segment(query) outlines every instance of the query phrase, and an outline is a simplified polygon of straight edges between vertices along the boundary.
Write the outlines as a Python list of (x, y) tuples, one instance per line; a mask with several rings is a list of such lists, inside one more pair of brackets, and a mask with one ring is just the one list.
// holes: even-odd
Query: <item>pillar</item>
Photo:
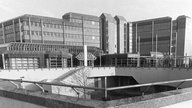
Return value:
[(3, 37), (3, 41), (5, 44), (5, 33), (4, 28), (4, 24), (2, 22), (2, 27)]
[(104, 92), (105, 96), (105, 99), (107, 99), (107, 89), (106, 91), (107, 87), (107, 77), (105, 77), (105, 94)]
[(42, 43), (44, 43), (44, 39), (43, 30), (43, 22), (44, 21), (40, 20), (41, 28), (41, 39)]
[(15, 23), (13, 19), (12, 22), (13, 30), (14, 38), (14, 42), (16, 42), (16, 38), (15, 27)]
[(84, 66), (87, 66), (87, 45), (84, 45)]
[(73, 56), (71, 54), (71, 67), (73, 67)]
[(154, 51), (153, 47), (153, 43), (154, 39), (153, 41), (154, 33), (154, 21), (152, 21), (152, 53)]
[(19, 17), (19, 30), (20, 40), (21, 44), (23, 41), (21, 31), (21, 22)]
[(31, 25), (30, 16), (29, 18), (29, 39), (30, 43), (32, 43), (32, 39), (31, 32)]
[(140, 53), (138, 53), (137, 62), (137, 67), (140, 67)]
[(5, 58), (3, 53), (2, 56), (3, 68), (3, 69), (7, 68), (5, 66)]

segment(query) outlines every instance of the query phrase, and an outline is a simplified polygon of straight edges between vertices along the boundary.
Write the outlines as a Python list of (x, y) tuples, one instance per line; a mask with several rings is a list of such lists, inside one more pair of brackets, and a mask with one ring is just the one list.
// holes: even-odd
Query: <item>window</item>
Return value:
[(31, 34), (34, 35), (34, 31), (31, 31)]

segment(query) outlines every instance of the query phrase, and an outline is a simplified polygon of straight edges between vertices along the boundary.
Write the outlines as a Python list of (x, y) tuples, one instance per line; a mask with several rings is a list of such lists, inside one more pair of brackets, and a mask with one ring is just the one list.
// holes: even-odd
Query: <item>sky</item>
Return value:
[(98, 16), (99, 16), (103, 13), (108, 13), (114, 16), (117, 15), (124, 16), (125, 18), (128, 22), (155, 18), (168, 16), (173, 17), (173, 19), (180, 15), (186, 15), (190, 17), (192, 16), (192, 0), (0, 0), (0, 22), (25, 14), (29, 14), (45, 16), (60, 18), (62, 18), (62, 14), (63, 15), (68, 12), (73, 12), (87, 14)]

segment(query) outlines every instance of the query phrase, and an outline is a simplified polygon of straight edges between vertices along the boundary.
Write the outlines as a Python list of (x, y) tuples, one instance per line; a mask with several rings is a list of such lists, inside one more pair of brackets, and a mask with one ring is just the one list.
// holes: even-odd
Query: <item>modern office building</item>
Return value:
[(192, 47), (191, 49), (192, 43), (192, 21), (190, 17), (184, 15), (182, 16), (177, 17), (177, 19), (173, 21), (173, 27), (172, 38), (171, 53), (172, 51), (171, 55), (173, 55), (175, 57), (181, 57), (188, 56), (192, 56)]
[[(63, 16), (63, 19), (47, 17), (32, 15), (25, 15), (0, 23), (0, 44), (2, 59), (3, 68), (11, 69), (22, 68), (27, 68), (62, 67), (71, 66), (80, 64), (78, 60), (74, 59), (83, 51), (83, 46), (85, 43), (88, 47), (89, 57), (93, 58), (98, 55), (102, 52), (99, 48), (100, 48), (100, 34), (99, 21), (99, 17), (87, 15), (72, 13), (68, 13)], [(88, 58), (88, 63), (93, 61)], [(92, 62), (88, 64), (93, 64)]]
[(127, 32), (128, 34), (127, 29), (127, 23), (126, 19), (122, 16), (116, 16), (114, 17), (117, 23), (117, 53), (127, 53), (127, 46), (128, 48), (127, 43), (127, 37), (128, 39)]
[(101, 44), (100, 38), (101, 40), (100, 33), (100, 18), (95, 16), (81, 14), (75, 13), (69, 12), (71, 13), (66, 13), (63, 17), (65, 29), (64, 30), (65, 36), (65, 41), (66, 45), (71, 45), (82, 46), (84, 44), (88, 46), (92, 46), (100, 48)]
[(172, 30), (172, 24), (171, 26), (172, 18), (170, 17), (161, 17), (163, 18), (159, 18), (146, 20), (139, 21), (128, 23), (129, 45), (129, 52), (134, 53), (138, 53), (138, 52), (142, 55), (149, 55), (151, 51), (152, 52), (160, 52), (164, 54), (165, 55), (169, 55), (170, 51), (170, 46)]
[(83, 45), (88, 45), (88, 64), (93, 65), (93, 59), (95, 60), (96, 56), (102, 55), (101, 53), (109, 54), (136, 53), (140, 53), (140, 55), (149, 55), (153, 52), (159, 52), (165, 55), (172, 55), (172, 57), (192, 56), (191, 41), (191, 31), (192, 25), (191, 18), (184, 16), (179, 16), (175, 21), (170, 17), (164, 17), (146, 20), (130, 22), (127, 23), (126, 19), (121, 16), (113, 16), (104, 12), (100, 17), (95, 16), (76, 13), (69, 12), (63, 15), (61, 19), (41, 16), (31, 15), (25, 15), (14, 18), (0, 23), (0, 36), (1, 62), (3, 68), (31, 68), (56, 67), (77, 66), (84, 63), (82, 62), (83, 58)]
[(117, 23), (115, 19), (110, 14), (104, 13), (100, 16), (101, 20), (101, 28), (102, 44), (102, 48), (104, 52), (105, 53), (112, 54), (117, 53)]

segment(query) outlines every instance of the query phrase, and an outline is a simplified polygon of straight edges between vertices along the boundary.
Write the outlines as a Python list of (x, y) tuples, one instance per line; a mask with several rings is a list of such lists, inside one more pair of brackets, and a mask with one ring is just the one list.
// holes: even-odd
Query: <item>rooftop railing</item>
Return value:
[(191, 69), (192, 67), (192, 58), (191, 56), (183, 57), (171, 58), (169, 57), (159, 58), (144, 56), (140, 56), (142, 57), (134, 58), (113, 58), (106, 62), (105, 60), (105, 63), (101, 63), (101, 65), (95, 65), (95, 67), (107, 67), (111, 66), (120, 67), (142, 67), (151, 68), (149, 67), (154, 68), (184, 68)]

